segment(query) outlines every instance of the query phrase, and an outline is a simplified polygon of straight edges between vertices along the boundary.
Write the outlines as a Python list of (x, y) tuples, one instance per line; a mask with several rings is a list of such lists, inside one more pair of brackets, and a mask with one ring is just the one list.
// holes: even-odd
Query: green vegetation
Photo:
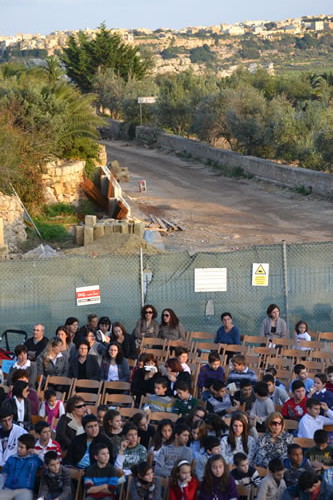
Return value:
[(190, 59), (192, 63), (210, 63), (214, 61), (215, 59), (215, 55), (211, 51), (208, 45), (206, 44), (205, 44), (201, 47), (197, 47), (190, 50)]
[(71, 35), (69, 39), (68, 47), (64, 49), (61, 59), (65, 65), (67, 74), (74, 83), (79, 87), (82, 92), (91, 92), (94, 78), (97, 74), (106, 70), (112, 70), (114, 74), (126, 80), (133, 78), (140, 80), (146, 75), (150, 65), (150, 61), (141, 59), (138, 48), (130, 45), (123, 42), (120, 36), (107, 30), (105, 25), (101, 24), (94, 39), (90, 39), (84, 32), (80, 31), (77, 36)]

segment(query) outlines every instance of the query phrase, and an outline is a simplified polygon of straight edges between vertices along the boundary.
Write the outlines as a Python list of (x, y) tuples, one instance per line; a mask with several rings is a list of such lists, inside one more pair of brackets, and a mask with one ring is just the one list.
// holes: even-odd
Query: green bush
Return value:
[(57, 203), (49, 205), (45, 205), (43, 208), (43, 213), (45, 216), (50, 218), (59, 216), (64, 215), (72, 215), (76, 214), (76, 210), (74, 206), (68, 203), (60, 202)]
[(61, 224), (55, 224), (46, 222), (38, 218), (35, 218), (34, 221), (43, 239), (47, 242), (62, 242), (67, 240), (71, 237), (67, 230), (65, 226)]

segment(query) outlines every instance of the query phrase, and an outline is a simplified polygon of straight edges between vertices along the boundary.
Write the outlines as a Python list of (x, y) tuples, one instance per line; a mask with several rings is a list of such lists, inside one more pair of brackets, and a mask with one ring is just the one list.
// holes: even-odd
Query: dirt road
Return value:
[[(181, 159), (176, 156), (156, 150), (134, 146), (130, 143), (118, 141), (105, 141), (109, 160), (118, 160), (122, 166), (129, 166), (131, 181), (122, 185), (131, 205), (133, 215), (143, 218), (149, 213), (159, 214), (184, 226), (185, 232), (178, 231), (162, 238), (167, 250), (226, 250), (256, 244), (269, 244), (278, 243), (284, 240), (288, 242), (333, 241), (333, 202), (313, 196), (304, 196), (293, 191), (252, 179), (223, 177), (219, 171), (194, 161)], [(139, 193), (138, 182), (141, 178), (146, 180), (148, 189), (147, 193)]]

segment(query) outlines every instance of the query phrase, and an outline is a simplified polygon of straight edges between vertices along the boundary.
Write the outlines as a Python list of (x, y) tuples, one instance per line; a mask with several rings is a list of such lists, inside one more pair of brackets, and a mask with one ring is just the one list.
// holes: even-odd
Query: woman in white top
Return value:
[(109, 345), (106, 352), (102, 362), (102, 367), (103, 379), (107, 381), (124, 381), (128, 382), (130, 373), (129, 368), (128, 362), (123, 356), (122, 350), (120, 345), (117, 341), (112, 341)]
[(50, 342), (45, 350), (37, 359), (37, 374), (47, 377), (48, 375), (53, 376), (68, 376), (69, 367), (68, 362), (68, 356), (66, 351), (62, 351), (63, 346), (63, 342), (58, 336)]
[(35, 386), (36, 378), (37, 375), (36, 364), (31, 362), (28, 358), (28, 348), (24, 345), (19, 345), (15, 347), (14, 352), (16, 357), (16, 361), (10, 369), (7, 379), (7, 384), (9, 387), (12, 383), (12, 378), (13, 374), (16, 370), (21, 369), (27, 370), (29, 377), (29, 381), (31, 386)]
[(301, 341), (311, 341), (311, 337), (307, 331), (308, 327), (307, 323), (301, 320), (296, 323), (295, 328), (295, 334), (294, 332), (296, 343), (296, 347), (302, 350), (308, 350), (308, 348), (304, 346), (302, 347), (299, 345)]
[(241, 452), (245, 453), (248, 457), (249, 462), (251, 465), (256, 449), (256, 440), (251, 436), (249, 436), (249, 427), (247, 417), (241, 412), (235, 412), (231, 419), (229, 430), (229, 435), (222, 437), (220, 447), (221, 445), (221, 452), (227, 464), (233, 464), (233, 458), (236, 453)]

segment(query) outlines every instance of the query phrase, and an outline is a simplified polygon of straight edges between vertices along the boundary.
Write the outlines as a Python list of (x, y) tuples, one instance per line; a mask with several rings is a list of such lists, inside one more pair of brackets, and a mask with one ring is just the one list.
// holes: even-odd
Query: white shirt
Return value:
[(114, 365), (110, 363), (109, 367), (107, 380), (110, 381), (118, 381), (119, 379), (118, 367), (117, 364)]
[(316, 430), (323, 429), (324, 425), (333, 425), (333, 411), (329, 409), (326, 413), (329, 417), (321, 416), (313, 417), (308, 414), (306, 414), (300, 419), (298, 431), (298, 437), (304, 438), (308, 438), (313, 439), (314, 433)]

